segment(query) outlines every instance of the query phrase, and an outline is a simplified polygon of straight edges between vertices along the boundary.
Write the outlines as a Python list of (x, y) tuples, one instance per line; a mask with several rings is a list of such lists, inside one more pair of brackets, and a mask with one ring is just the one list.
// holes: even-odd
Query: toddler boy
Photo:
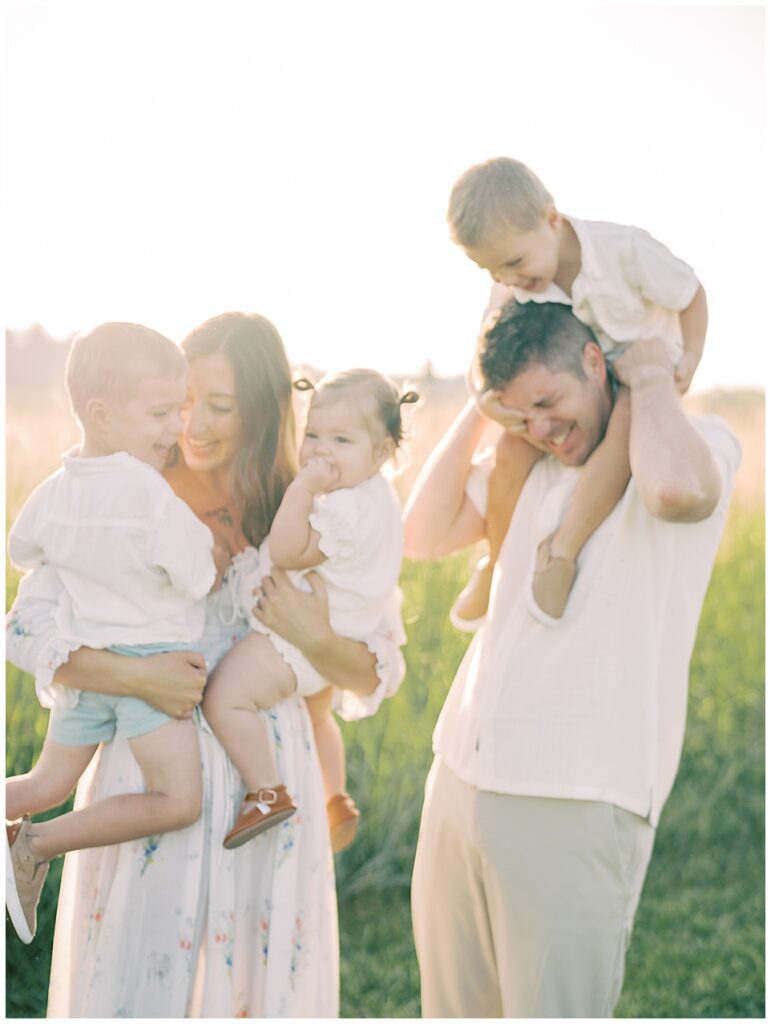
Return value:
[[(453, 188), (447, 213), (452, 238), (480, 268), (488, 271), (494, 282), (484, 320), (506, 314), (501, 309), (509, 300), (569, 303), (576, 317), (591, 328), (610, 363), (629, 343), (655, 337), (663, 340), (675, 367), (675, 382), (681, 393), (687, 391), (702, 354), (707, 326), (706, 296), (692, 269), (642, 229), (604, 222), (583, 221), (558, 212), (550, 193), (526, 165), (508, 158), (496, 158), (468, 169)], [(618, 393), (605, 438), (582, 468), (576, 491), (557, 530), (541, 542), (535, 552), (530, 611), (541, 623), (552, 624), (563, 615), (577, 569), (576, 560), (585, 543), (616, 505), (630, 480), (628, 445), (631, 411), (625, 388)], [(490, 482), (487, 531), (491, 555), (480, 562), (471, 580), (454, 605), (451, 617), (457, 628), (474, 630), (485, 617), (494, 566), (519, 494), (532, 467), (545, 451), (563, 455), (570, 452), (571, 426), (559, 420), (544, 436), (538, 451), (516, 435), (526, 420), (526, 410), (505, 410), (493, 392), (480, 396), (472, 368), (469, 379), (482, 411), (507, 428), (497, 446)], [(557, 396), (544, 394), (541, 401), (544, 408)]]
[[(141, 325), (107, 322), (73, 341), (65, 378), (72, 409), (82, 428), (82, 443), (63, 457), (63, 466), (38, 487), (24, 505), (9, 535), (9, 558), (20, 570), (43, 570), (53, 578), (59, 595), (56, 616), (58, 646), (66, 652), (88, 645), (138, 657), (181, 648), (191, 650), (203, 631), (206, 595), (216, 581), (212, 533), (174, 493), (161, 474), (181, 429), (180, 411), (187, 394), (187, 364), (182, 352), (169, 339)], [(138, 699), (75, 691), (53, 685), (54, 658), (35, 677), (41, 703), (52, 709), (42, 754), (29, 773), (6, 781), (7, 848), (7, 906), (18, 936), (28, 944), (35, 935), (37, 906), (51, 858), (71, 850), (114, 844), (185, 827), (198, 819), (201, 807), (201, 769), (196, 727), (191, 720), (177, 721)], [(28, 816), (61, 804), (73, 789), (99, 745), (116, 736), (126, 738), (144, 776), (145, 793), (114, 796), (48, 821), (32, 823)]]

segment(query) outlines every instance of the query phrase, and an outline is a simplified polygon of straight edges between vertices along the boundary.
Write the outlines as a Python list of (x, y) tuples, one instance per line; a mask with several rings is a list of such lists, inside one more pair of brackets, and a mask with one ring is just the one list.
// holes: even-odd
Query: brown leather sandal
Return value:
[(360, 813), (353, 800), (348, 793), (344, 792), (333, 795), (326, 804), (331, 843), (333, 852), (338, 853), (352, 843), (356, 836), (360, 817)]
[[(272, 787), (264, 787), (254, 793), (246, 793), (238, 818), (233, 827), (223, 840), (223, 846), (227, 849), (237, 848), (259, 834), (285, 820), (296, 812), (297, 808), (283, 784)], [(245, 810), (244, 806), (251, 803), (255, 805)]]

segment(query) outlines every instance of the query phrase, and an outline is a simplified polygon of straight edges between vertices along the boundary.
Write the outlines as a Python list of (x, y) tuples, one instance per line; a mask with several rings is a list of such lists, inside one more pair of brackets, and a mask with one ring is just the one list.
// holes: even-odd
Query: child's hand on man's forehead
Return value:
[(477, 399), (477, 406), (484, 415), (498, 423), (508, 431), (519, 434), (524, 434), (527, 428), (527, 424), (520, 411), (510, 409), (502, 403), (500, 391), (484, 391)]

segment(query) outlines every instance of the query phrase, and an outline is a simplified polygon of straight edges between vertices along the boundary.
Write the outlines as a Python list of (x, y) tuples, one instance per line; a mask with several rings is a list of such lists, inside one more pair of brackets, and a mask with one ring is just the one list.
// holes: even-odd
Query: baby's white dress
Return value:
[[(400, 619), (401, 594), (398, 585), (403, 549), (403, 534), (399, 501), (392, 487), (379, 472), (355, 487), (338, 489), (316, 497), (309, 518), (311, 527), (319, 534), (319, 548), (327, 559), (311, 570), (322, 578), (327, 592), (331, 626), (338, 635), (362, 642), (372, 634), (385, 616), (390, 622)], [(269, 637), (274, 647), (293, 670), (297, 679), (297, 693), (305, 697), (318, 692), (328, 685), (299, 650), (254, 617), (252, 610), (255, 602), (254, 591), (272, 567), (267, 537), (258, 550), (251, 546), (235, 558), (232, 584), (236, 592), (235, 601), (241, 615), (249, 620), (253, 630)], [(344, 708), (343, 716), (348, 720), (361, 717), (360, 699), (351, 692), (341, 690), (336, 706)], [(304, 571), (290, 571), (289, 576), (296, 586), (310, 591)]]

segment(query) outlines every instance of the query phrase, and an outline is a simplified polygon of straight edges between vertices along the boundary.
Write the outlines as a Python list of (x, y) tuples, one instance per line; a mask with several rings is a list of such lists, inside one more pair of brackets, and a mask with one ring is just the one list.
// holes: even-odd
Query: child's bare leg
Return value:
[(26, 815), (33, 815), (63, 804), (76, 785), (96, 751), (98, 745), (68, 746), (49, 738), (45, 740), (43, 748), (37, 762), (29, 772), (6, 780), (6, 818), (12, 821)]
[(577, 485), (562, 522), (554, 534), (544, 540), (539, 547), (533, 583), (533, 595), (539, 607), (553, 618), (558, 618), (563, 614), (575, 575), (575, 559), (588, 539), (607, 517), (622, 497), (630, 480), (629, 443), (631, 408), (628, 388), (620, 388), (608, 422), (605, 436), (581, 469)]
[(332, 711), (332, 689), (328, 687), (316, 694), (305, 698), (312, 724), (320, 763), (326, 803), (331, 845), (334, 852), (338, 852), (350, 845), (357, 833), (360, 813), (353, 800), (346, 790), (345, 750), (341, 731)]
[(630, 480), (629, 444), (631, 415), (630, 395), (627, 388), (620, 388), (608, 422), (605, 436), (581, 469), (577, 485), (562, 522), (552, 537), (551, 550), (557, 556), (575, 558), (589, 538), (607, 517), (622, 497)]
[(29, 845), (37, 860), (45, 861), (69, 851), (120, 843), (186, 827), (199, 819), (201, 808), (201, 778), (200, 755), (196, 728), (191, 720), (181, 721), (173, 720), (152, 731), (129, 740), (129, 744), (143, 774), (146, 792), (109, 797), (84, 808), (47, 821), (32, 824), (28, 831)]
[(280, 782), (273, 746), (266, 721), (260, 710), (271, 707), (292, 694), (296, 688), (294, 673), (265, 636), (251, 632), (231, 649), (215, 669), (206, 686), (202, 707), (205, 716), (250, 791), (273, 786)]
[(332, 689), (329, 687), (316, 694), (305, 698), (312, 724), (320, 763), (326, 801), (338, 793), (344, 792), (346, 784), (345, 752), (341, 730), (332, 712)]
[(268, 724), (261, 712), (291, 695), (296, 689), (296, 676), (265, 635), (250, 633), (228, 652), (208, 681), (203, 700), (203, 713), (246, 784), (246, 793), (235, 824), (223, 841), (229, 849), (240, 845), (266, 829), (290, 816), (297, 809), (280, 780)]
[(487, 612), (493, 570), (509, 526), (513, 511), (525, 482), (534, 464), (542, 457), (542, 453), (534, 448), (520, 436), (510, 431), (504, 431), (496, 446), (493, 465), (489, 479), (488, 508), (485, 524), (490, 554), (480, 561), (469, 582), (453, 606), (453, 620), (471, 624), (482, 618)]

